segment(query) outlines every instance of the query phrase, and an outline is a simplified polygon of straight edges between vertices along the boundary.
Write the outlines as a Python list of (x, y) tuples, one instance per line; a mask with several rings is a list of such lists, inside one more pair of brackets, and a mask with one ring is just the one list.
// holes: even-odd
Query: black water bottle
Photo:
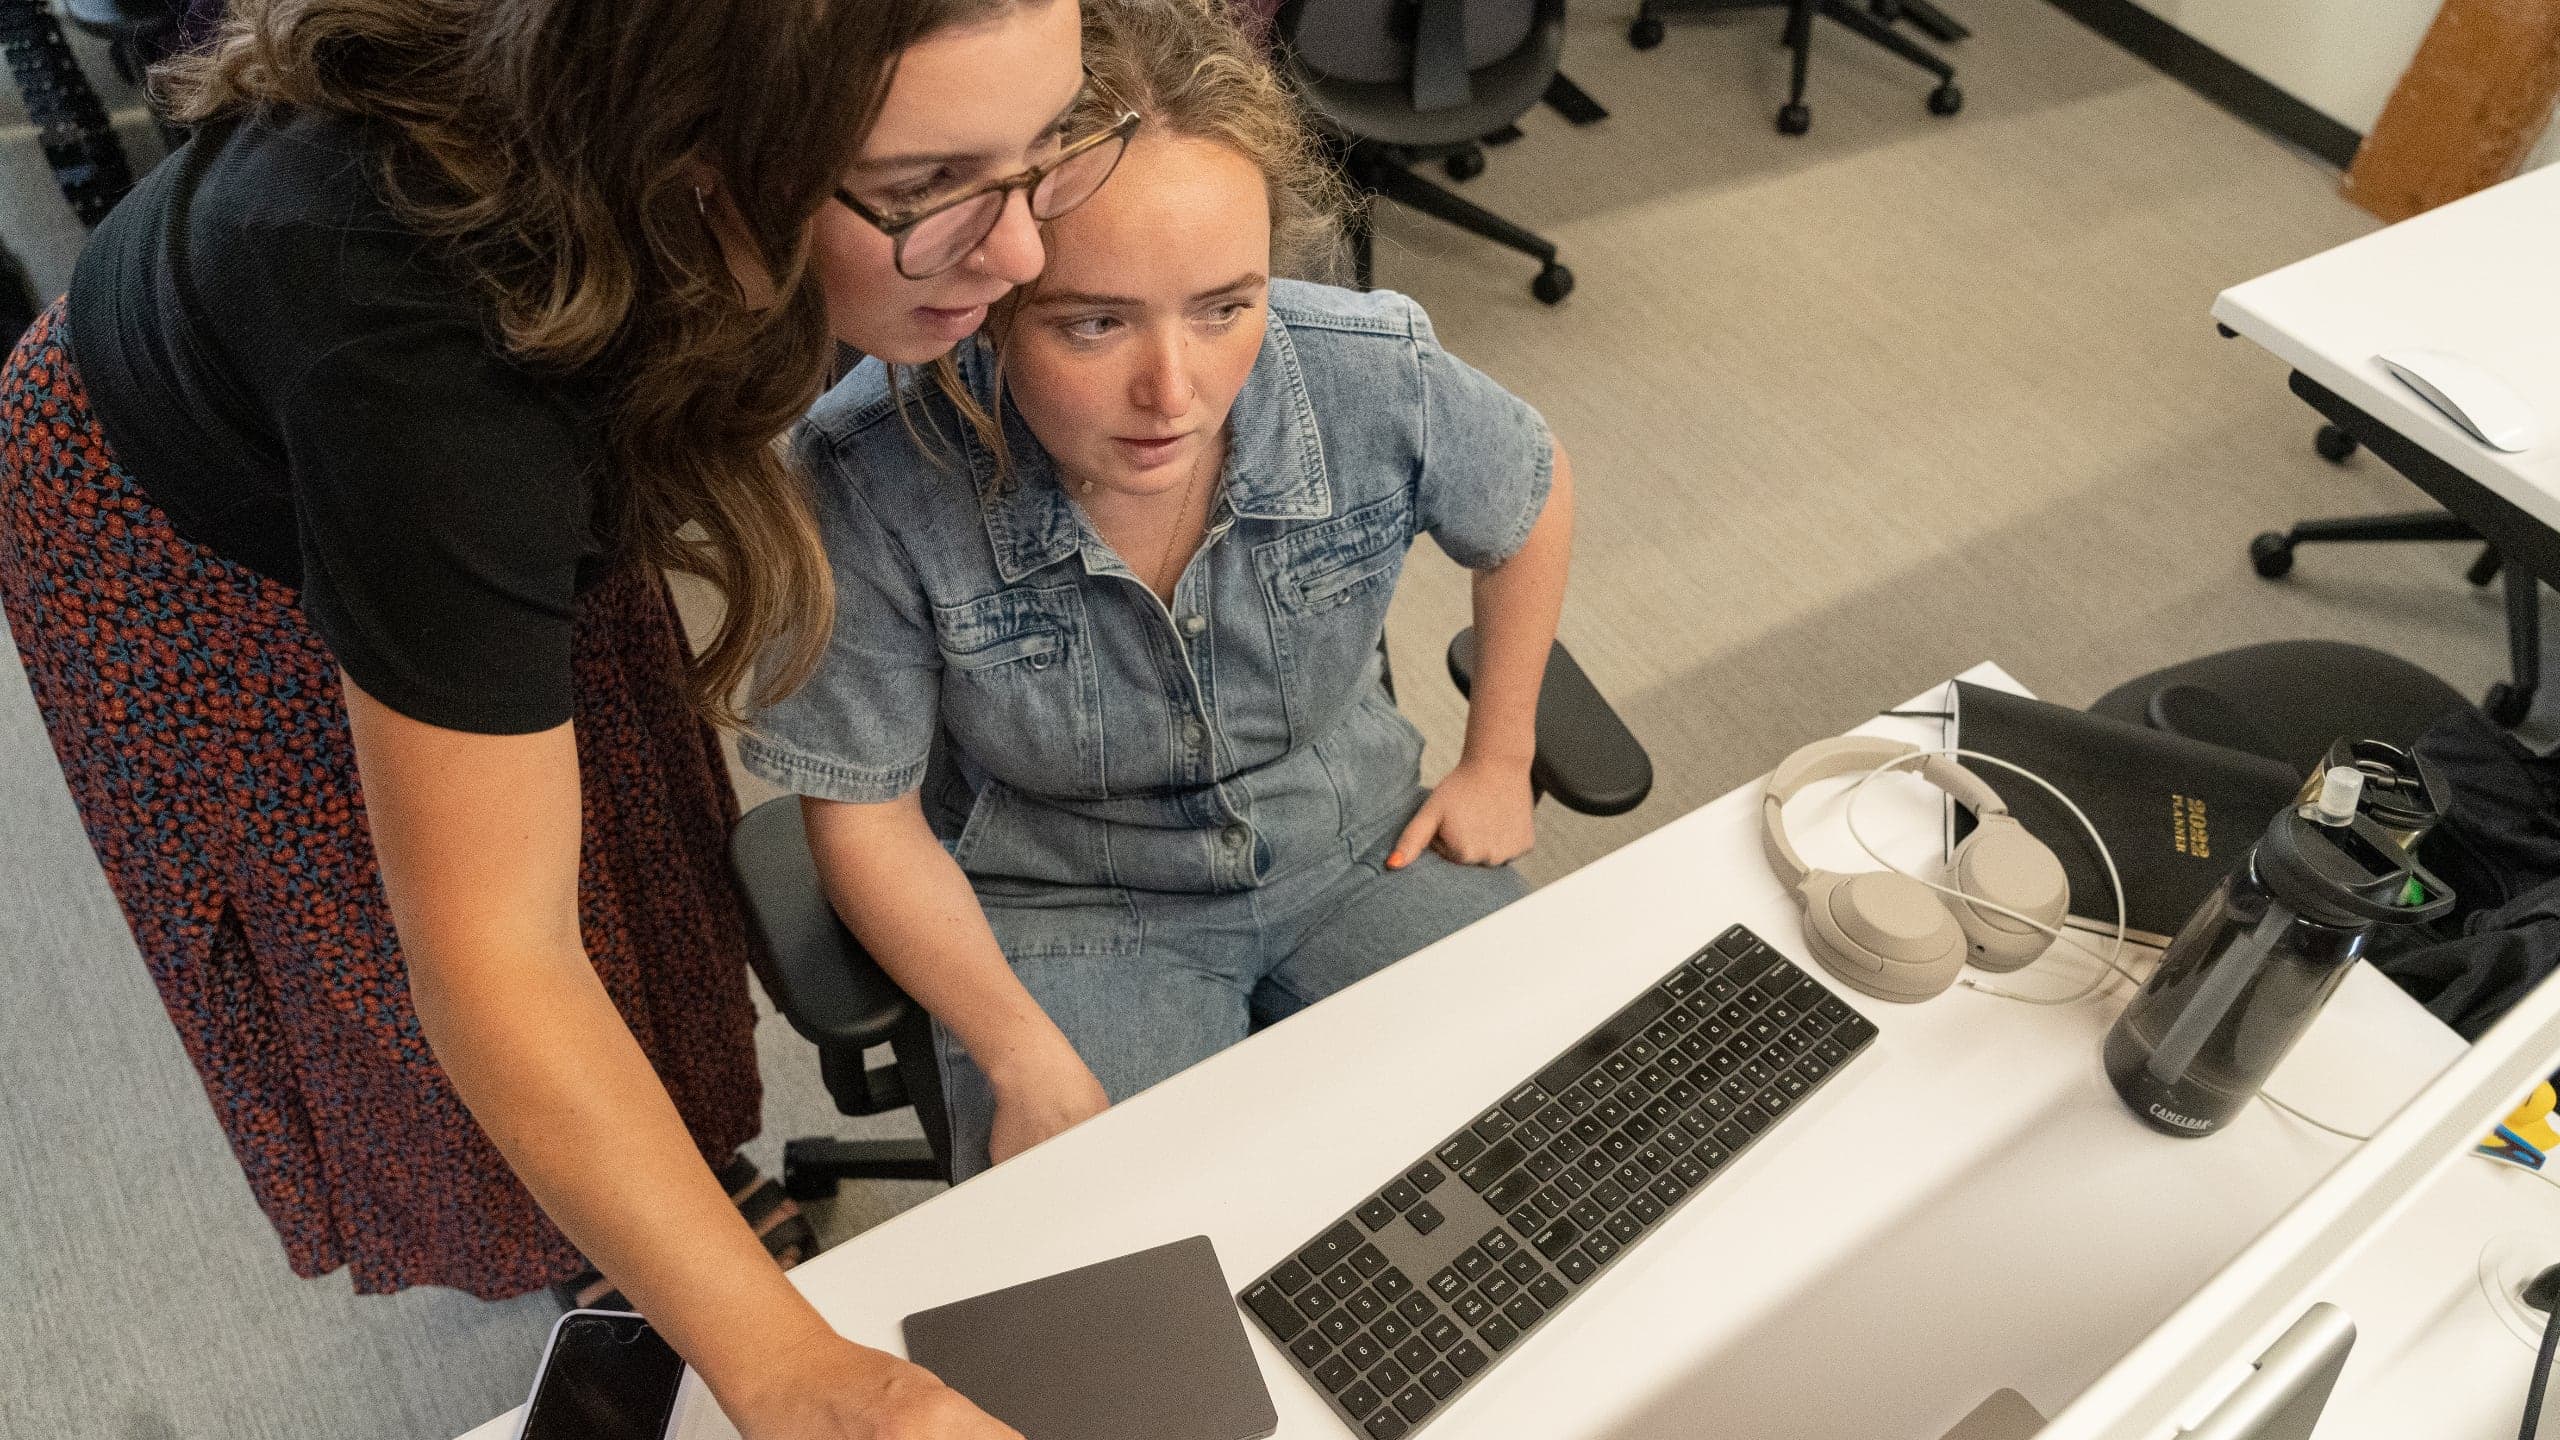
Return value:
[(2154, 972), (2117, 1020), (2104, 1042), (2104, 1066), (2118, 1093), (2139, 1118), (2165, 1133), (2193, 1137), (2216, 1132), (2239, 1113), (2298, 1040), (2367, 946), (2376, 926), (2430, 920), (2450, 907), (2455, 896), (2401, 847), (2391, 829), (2358, 809), (2363, 777), (2351, 769), (2336, 769), (2317, 802), (2283, 809), (2241, 864), (2182, 927)]

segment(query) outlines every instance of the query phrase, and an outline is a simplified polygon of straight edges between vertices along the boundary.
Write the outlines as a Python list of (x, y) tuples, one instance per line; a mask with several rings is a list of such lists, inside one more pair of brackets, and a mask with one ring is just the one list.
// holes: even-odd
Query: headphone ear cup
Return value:
[(1838, 978), (1864, 993), (1898, 1003), (1929, 999), (1949, 988), (1962, 968), (1968, 948), (1963, 930), (1934, 892), (1910, 878), (1889, 872), (1812, 873), (1802, 888), (1809, 951)]
[(1953, 885), (1967, 898), (1949, 898), (1948, 905), (1965, 936), (1969, 960), (1976, 968), (1996, 972), (2017, 970), (2038, 958), (2053, 944), (2053, 936), (2013, 917), (1974, 905), (1973, 900), (1987, 901), (2032, 917), (2043, 926), (2059, 926), (2070, 910), (2068, 879), (2053, 852), (2009, 815), (1982, 816), (1978, 828), (1957, 849), (1952, 868)]

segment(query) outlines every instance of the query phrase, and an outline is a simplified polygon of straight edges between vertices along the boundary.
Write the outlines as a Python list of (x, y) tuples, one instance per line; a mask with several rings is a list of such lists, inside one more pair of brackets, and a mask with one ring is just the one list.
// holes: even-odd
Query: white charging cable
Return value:
[[(2097, 993), (2115, 975), (2139, 985), (2142, 981), (2118, 962), (2127, 939), (2126, 893), (2111, 853), (2086, 813), (2056, 786), (2033, 772), (1999, 757), (1957, 747), (1912, 751), (1866, 773), (1851, 790), (1844, 808), (1844, 821), (1850, 835), (1871, 860), (1938, 893), (2011, 918), (2060, 940), (2066, 940), (2102, 965), (2083, 989), (2063, 997), (2038, 997), (1985, 986), (1968, 974), (1960, 983), (1983, 994), (2038, 1005), (2074, 1005)], [(1984, 762), (2014, 772), (2044, 789), (2064, 806), (2095, 844), (2114, 892), (2116, 917), (2112, 948), (2103, 956), (2066, 930), (2000, 904), (1974, 897), (1955, 887), (1935, 882), (1902, 868), (1879, 852), (1856, 827), (1856, 804), (1861, 795), (1882, 775), (1901, 770), (1918, 761), (1941, 756)]]

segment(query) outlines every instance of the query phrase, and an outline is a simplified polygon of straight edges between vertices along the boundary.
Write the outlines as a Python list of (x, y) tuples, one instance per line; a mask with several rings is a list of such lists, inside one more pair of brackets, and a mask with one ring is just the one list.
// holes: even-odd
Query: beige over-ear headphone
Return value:
[[(1780, 878), (1796, 890), (1805, 912), (1805, 936), (1810, 952), (1841, 980), (1877, 998), (1906, 1002), (1928, 999), (1952, 985), (1965, 962), (1996, 973), (2017, 970), (2043, 954), (2069, 908), (2068, 882), (2054, 853), (2017, 823), (1993, 789), (1950, 757), (1926, 753), (1900, 741), (1852, 736), (1816, 742), (1790, 756), (1771, 773), (1762, 795), (1765, 849)], [(1951, 885), (1963, 895), (1944, 899), (1918, 880), (1886, 870), (1845, 874), (1807, 866), (1787, 837), (1783, 806), (1804, 788), (1820, 781), (1894, 766), (1900, 760), (1974, 814), (1978, 827), (1957, 847), (1951, 867)], [(1975, 904), (1975, 900), (2030, 916), (2044, 928)]]

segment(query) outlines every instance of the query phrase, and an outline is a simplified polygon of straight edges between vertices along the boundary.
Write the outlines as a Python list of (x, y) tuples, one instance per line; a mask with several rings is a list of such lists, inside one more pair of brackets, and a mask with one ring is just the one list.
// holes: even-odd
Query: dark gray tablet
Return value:
[(1209, 1238), (1195, 1237), (910, 1315), (902, 1323), (909, 1357), (1029, 1440), (1259, 1440), (1274, 1433), (1278, 1420)]

